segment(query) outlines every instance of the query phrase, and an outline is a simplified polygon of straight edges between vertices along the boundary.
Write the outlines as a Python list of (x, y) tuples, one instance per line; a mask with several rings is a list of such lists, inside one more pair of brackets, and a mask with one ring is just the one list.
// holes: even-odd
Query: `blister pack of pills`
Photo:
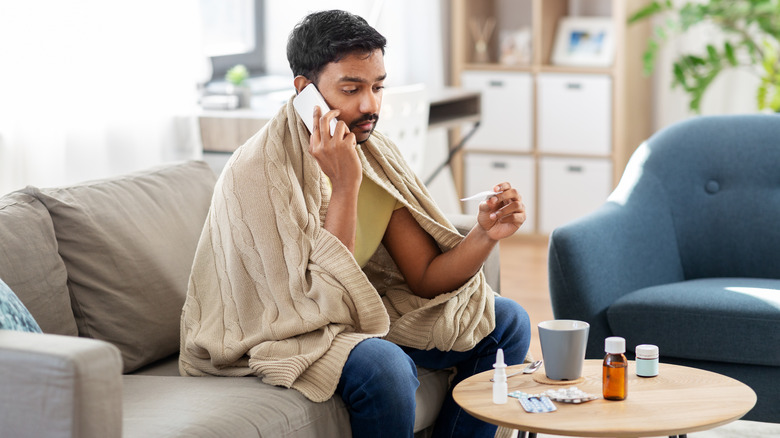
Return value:
[(519, 391), (515, 391), (508, 394), (510, 396), (518, 399), (519, 402), (525, 411), (531, 413), (543, 413), (555, 411), (557, 409), (548, 396), (541, 394), (529, 394)]
[(567, 388), (563, 388), (555, 390), (547, 390), (544, 394), (554, 401), (558, 402), (575, 404), (582, 403), (598, 399), (599, 397), (596, 395), (584, 392), (576, 387), (571, 387)]

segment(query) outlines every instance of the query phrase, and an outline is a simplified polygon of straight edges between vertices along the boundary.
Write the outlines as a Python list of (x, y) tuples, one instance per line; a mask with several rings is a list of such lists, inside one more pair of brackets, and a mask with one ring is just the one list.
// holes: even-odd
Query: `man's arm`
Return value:
[(432, 298), (439, 294), (457, 289), (478, 272), (490, 252), (499, 240), (514, 234), (526, 219), (525, 209), (517, 192), (507, 183), (502, 183), (493, 188), (501, 193), (480, 204), (478, 222), (461, 243), (450, 251), (442, 253), (433, 238), (424, 231), (406, 208), (397, 209), (393, 214), (383, 239), (383, 243), (403, 274), (412, 292), (424, 298)]
[(328, 210), (325, 219), (324, 228), (335, 236), (354, 254), (356, 228), (357, 206), (358, 191), (362, 180), (362, 166), (356, 151), (356, 139), (354, 134), (350, 132), (344, 122), (339, 121), (332, 137), (329, 131), (330, 121), (340, 114), (338, 110), (330, 111), (320, 118), (320, 108), (314, 108), (314, 132), (311, 136), (309, 150), (331, 182), (332, 193)]

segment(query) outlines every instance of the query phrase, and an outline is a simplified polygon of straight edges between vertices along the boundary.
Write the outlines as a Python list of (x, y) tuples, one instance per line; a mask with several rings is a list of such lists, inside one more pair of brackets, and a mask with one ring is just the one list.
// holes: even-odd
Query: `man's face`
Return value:
[(376, 125), (381, 104), (386, 74), (384, 66), (382, 50), (376, 50), (368, 54), (358, 52), (346, 56), (339, 61), (327, 64), (320, 73), (317, 87), (331, 109), (339, 109), (341, 112), (337, 119), (345, 122), (349, 128), (355, 135), (358, 143), (362, 143), (368, 140)]

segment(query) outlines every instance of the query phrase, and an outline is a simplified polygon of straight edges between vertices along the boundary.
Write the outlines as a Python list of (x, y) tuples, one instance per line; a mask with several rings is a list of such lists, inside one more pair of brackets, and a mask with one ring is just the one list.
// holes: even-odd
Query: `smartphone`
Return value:
[[(331, 110), (313, 83), (310, 83), (294, 98), (293, 103), (294, 107), (303, 120), (310, 133), (313, 133), (313, 116), (315, 106), (319, 106), (322, 115)], [(333, 136), (338, 119), (333, 118), (330, 123), (330, 132)]]

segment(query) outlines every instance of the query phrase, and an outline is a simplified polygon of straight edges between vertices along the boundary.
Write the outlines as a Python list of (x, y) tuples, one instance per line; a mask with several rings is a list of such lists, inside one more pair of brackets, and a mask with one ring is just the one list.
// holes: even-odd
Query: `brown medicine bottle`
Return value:
[(625, 354), (625, 339), (621, 337), (608, 337), (605, 341), (605, 347), (606, 355), (603, 364), (603, 397), (608, 400), (624, 400), (627, 396), (627, 390), (628, 364)]

